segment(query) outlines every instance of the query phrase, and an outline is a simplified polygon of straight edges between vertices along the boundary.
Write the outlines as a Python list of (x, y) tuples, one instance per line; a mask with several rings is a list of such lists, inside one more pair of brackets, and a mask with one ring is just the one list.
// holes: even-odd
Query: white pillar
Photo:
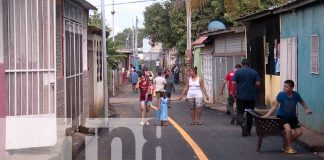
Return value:
[(106, 28), (105, 11), (105, 6), (104, 1), (106, 0), (101, 0), (101, 6), (102, 24), (102, 50), (104, 65), (104, 74), (103, 72), (104, 78), (104, 112), (105, 118), (108, 118), (108, 107), (109, 103), (108, 86), (108, 78), (107, 80), (108, 70), (107, 56), (108, 54), (106, 52)]

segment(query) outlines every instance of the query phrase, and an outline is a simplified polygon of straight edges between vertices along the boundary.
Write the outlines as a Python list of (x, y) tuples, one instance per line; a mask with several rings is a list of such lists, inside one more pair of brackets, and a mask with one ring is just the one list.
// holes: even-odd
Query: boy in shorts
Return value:
[[(303, 106), (306, 115), (312, 114), (312, 112), (301, 97), (298, 92), (294, 91), (293, 92), (294, 86), (294, 82), (291, 80), (286, 80), (284, 83), (283, 91), (278, 94), (274, 105), (270, 110), (264, 117), (265, 118), (269, 117), (270, 116), (277, 110), (276, 114), (279, 119), (280, 117), (285, 134), (285, 143), (282, 148), (282, 151), (286, 153), (291, 154), (297, 153), (292, 147), (292, 143), (299, 138), (302, 134), (302, 130), (297, 117), (296, 111), (298, 102)], [(292, 132), (294, 129), (294, 133)]]

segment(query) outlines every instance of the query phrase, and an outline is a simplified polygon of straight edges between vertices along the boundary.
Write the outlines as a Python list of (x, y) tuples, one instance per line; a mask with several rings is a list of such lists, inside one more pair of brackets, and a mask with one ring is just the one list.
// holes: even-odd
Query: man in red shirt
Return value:
[(233, 78), (236, 71), (241, 68), (241, 65), (239, 64), (238, 63), (235, 67), (235, 69), (229, 72), (226, 77), (225, 76), (224, 82), (222, 86), (220, 95), (222, 96), (224, 95), (224, 91), (226, 83), (228, 83), (228, 90), (227, 107), (227, 112), (228, 116), (230, 113), (232, 116), (231, 124), (234, 124), (235, 118), (236, 120), (236, 115), (234, 111), (233, 105), (235, 100), (233, 96), (232, 85), (232, 78)]
[[(139, 100), (140, 104), (141, 116), (142, 120), (140, 124), (141, 125), (149, 125), (149, 123), (147, 120), (150, 116), (150, 108), (152, 104), (153, 96), (152, 98), (153, 91), (154, 90), (150, 89), (150, 82), (146, 79), (144, 74), (143, 73), (140, 77), (140, 79), (137, 84), (136, 87), (137, 88), (139, 88), (140, 92), (140, 98)], [(146, 110), (146, 115), (145, 113)]]

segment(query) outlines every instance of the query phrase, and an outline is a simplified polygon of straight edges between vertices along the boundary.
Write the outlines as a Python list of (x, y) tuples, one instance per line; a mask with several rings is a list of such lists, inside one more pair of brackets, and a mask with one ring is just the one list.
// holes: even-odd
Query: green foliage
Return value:
[[(88, 23), (89, 26), (94, 26), (98, 28), (102, 29), (102, 21), (101, 14), (96, 11), (94, 11), (92, 15), (90, 15)], [(106, 31), (111, 32), (111, 30), (108, 26), (107, 24), (106, 26)]]
[(118, 64), (124, 61), (126, 57), (125, 55), (119, 55), (116, 50), (117, 50), (116, 45), (112, 40), (112, 38), (108, 38), (106, 43), (108, 55), (109, 55), (108, 62), (110, 68), (114, 69), (118, 69)]
[[(127, 57), (123, 55), (117, 55), (119, 54), (115, 51), (117, 50), (116, 45), (117, 44), (112, 41), (112, 38), (108, 38), (106, 42), (106, 46), (108, 55), (109, 55), (108, 62), (108, 66), (112, 69), (116, 69), (118, 68), (118, 64), (122, 62)], [(94, 14), (90, 16), (89, 23), (90, 26), (94, 26), (100, 28), (102, 28), (102, 23), (101, 16), (98, 12), (94, 12)], [(112, 31), (107, 27), (109, 26), (106, 26), (106, 30), (108, 31)]]
[(171, 29), (171, 25), (169, 12), (172, 8), (174, 4), (169, 1), (165, 1), (167, 2), (159, 3), (155, 3), (151, 6), (147, 7), (144, 13), (144, 25), (145, 27), (144, 32), (145, 36), (149, 38), (153, 43), (162, 42), (163, 44), (163, 48), (169, 48), (173, 47), (176, 41), (174, 40)]
[(279, 6), (283, 4), (284, 2), (284, 0), (225, 0), (224, 6), (226, 11), (224, 16), (225, 20), (231, 22), (235, 24), (233, 25), (237, 25), (238, 24), (234, 21), (241, 16), (251, 14), (258, 12), (262, 10), (268, 9), (275, 6)]
[[(115, 45), (117, 49), (131, 49), (133, 45), (132, 43), (134, 42), (132, 41), (133, 35), (133, 29), (129, 28), (127, 28), (120, 32), (115, 35)], [(144, 33), (144, 29), (138, 29), (138, 48), (141, 48), (143, 45)], [(127, 46), (126, 48), (126, 44), (127, 42)], [(128, 42), (127, 40), (128, 38)]]
[[(163, 48), (170, 48), (177, 47), (179, 55), (184, 55), (186, 48), (186, 35), (187, 31), (186, 18), (186, 11), (184, 7), (175, 7), (175, 0), (170, 0), (163, 2), (158, 2), (146, 8), (144, 15), (145, 36), (149, 38), (153, 42), (163, 42)], [(214, 20), (219, 20), (225, 23), (226, 27), (230, 27), (234, 25), (239, 25), (234, 21), (241, 16), (257, 12), (271, 7), (272, 6), (277, 6), (282, 4), (284, 0), (208, 0), (202, 9), (197, 9), (192, 12), (192, 40), (198, 39), (199, 33), (207, 30), (208, 23)]]

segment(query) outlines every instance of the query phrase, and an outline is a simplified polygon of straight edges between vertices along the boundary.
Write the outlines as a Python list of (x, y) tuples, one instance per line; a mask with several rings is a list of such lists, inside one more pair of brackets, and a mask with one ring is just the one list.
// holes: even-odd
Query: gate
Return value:
[(56, 57), (55, 52), (56, 43), (55, 19), (55, 0), (37, 0), (28, 1), (6, 0), (8, 17), (6, 17), (8, 25), (6, 36), (6, 45), (7, 51), (4, 55), (6, 83), (7, 88), (6, 97), (7, 97), (6, 104), (7, 108), (6, 119), (6, 149), (15, 149), (35, 147), (50, 146), (55, 145), (57, 139), (56, 122)]
[[(82, 43), (83, 35), (82, 37), (83, 26), (82, 26), (84, 18), (83, 17), (83, 9), (77, 5), (69, 1), (65, 0), (64, 3), (64, 30), (65, 34), (64, 39), (64, 65), (65, 91), (66, 117), (72, 120), (72, 128), (75, 129), (81, 124), (81, 112), (82, 114), (84, 109), (83, 106), (83, 66), (82, 68), (83, 57), (82, 53), (83, 47)], [(97, 76), (101, 79), (102, 77)], [(102, 67), (100, 65), (100, 70)]]
[(213, 81), (213, 58), (212, 54), (203, 54), (202, 57), (202, 64), (204, 76), (204, 82), (207, 92), (208, 96), (210, 97), (209, 101), (206, 102), (209, 103), (214, 103), (214, 98)]
[[(219, 102), (220, 103), (226, 104), (226, 97), (228, 96), (220, 96), (221, 87), (228, 72), (232, 71), (235, 67), (236, 64), (240, 64), (243, 57), (244, 56), (229, 56), (227, 57), (215, 57), (214, 63), (215, 77), (214, 75), (215, 83), (215, 101)], [(225, 87), (224, 93), (227, 93), (227, 84)]]

